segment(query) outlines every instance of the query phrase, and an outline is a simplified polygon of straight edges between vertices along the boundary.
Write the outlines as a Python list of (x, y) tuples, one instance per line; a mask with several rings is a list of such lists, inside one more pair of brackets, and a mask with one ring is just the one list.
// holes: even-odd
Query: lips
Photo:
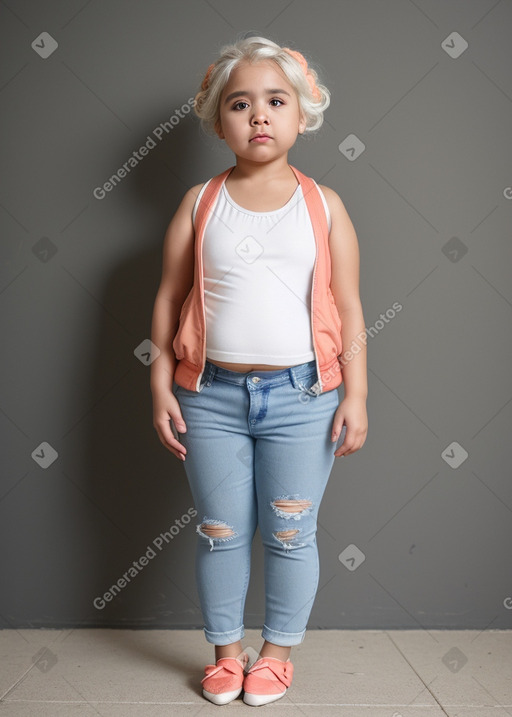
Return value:
[(270, 139), (272, 138), (268, 135), (264, 134), (258, 134), (251, 138), (250, 141), (255, 141), (266, 139)]

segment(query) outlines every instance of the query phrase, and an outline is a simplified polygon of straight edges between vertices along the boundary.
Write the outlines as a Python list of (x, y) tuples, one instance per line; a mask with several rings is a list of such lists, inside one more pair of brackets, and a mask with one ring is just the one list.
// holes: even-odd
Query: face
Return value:
[[(296, 92), (279, 67), (270, 61), (260, 63), (239, 65), (231, 74), (230, 79), (220, 96), (220, 120), (215, 127), (217, 133), (237, 156), (255, 161), (267, 161), (285, 154), (294, 144), (298, 134), (302, 134), (306, 126), (305, 119), (301, 112)], [(252, 140), (256, 134), (268, 134), (269, 140)]]

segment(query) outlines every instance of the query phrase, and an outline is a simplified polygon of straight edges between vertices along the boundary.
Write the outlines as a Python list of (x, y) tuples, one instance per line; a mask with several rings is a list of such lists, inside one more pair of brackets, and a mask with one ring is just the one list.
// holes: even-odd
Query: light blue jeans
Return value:
[[(188, 431), (179, 434), (179, 441), (188, 449), (184, 466), (199, 519), (195, 569), (206, 640), (216, 645), (230, 644), (244, 637), (243, 614), (250, 574), (251, 546), (258, 525), (264, 549), (265, 620), (261, 634), (264, 639), (281, 646), (293, 646), (303, 641), (319, 583), (319, 561), (316, 537), (318, 511), (335, 459), (335, 444), (331, 442), (332, 421), (340, 400), (336, 389), (320, 394), (315, 389), (317, 374), (315, 361), (283, 369), (242, 373), (222, 369), (207, 360), (199, 392), (191, 391), (173, 383), (173, 391), (180, 405)], [(273, 503), (281, 500), (301, 500), (309, 504), (298, 512), (286, 512)], [(204, 532), (208, 525), (222, 525), (231, 533), (226, 537), (213, 537)]]

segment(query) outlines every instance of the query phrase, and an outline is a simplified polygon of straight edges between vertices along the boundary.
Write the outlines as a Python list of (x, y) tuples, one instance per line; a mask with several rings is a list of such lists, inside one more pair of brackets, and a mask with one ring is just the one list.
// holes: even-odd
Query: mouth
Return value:
[(250, 142), (256, 141), (254, 142), (262, 142), (267, 141), (272, 138), (268, 135), (264, 134), (258, 134), (251, 138)]

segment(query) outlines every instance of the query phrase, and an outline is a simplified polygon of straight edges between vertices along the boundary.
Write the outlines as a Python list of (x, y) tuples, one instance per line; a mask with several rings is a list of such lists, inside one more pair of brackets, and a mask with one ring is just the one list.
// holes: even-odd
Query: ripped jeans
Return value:
[(184, 467), (198, 514), (195, 572), (206, 640), (219, 646), (239, 641), (244, 635), (243, 617), (251, 564), (251, 547), (255, 531), (259, 527), (264, 550), (265, 620), (261, 634), (264, 639), (282, 646), (292, 646), (302, 642), (319, 583), (319, 559), (316, 538), (318, 510), (335, 460), (335, 445), (330, 438), (334, 414), (339, 404), (337, 389), (319, 394), (314, 385), (317, 381), (316, 363), (312, 361), (285, 369), (240, 373), (221, 368), (207, 360), (199, 392), (191, 391), (172, 383), (188, 430), (178, 436), (187, 451)]

